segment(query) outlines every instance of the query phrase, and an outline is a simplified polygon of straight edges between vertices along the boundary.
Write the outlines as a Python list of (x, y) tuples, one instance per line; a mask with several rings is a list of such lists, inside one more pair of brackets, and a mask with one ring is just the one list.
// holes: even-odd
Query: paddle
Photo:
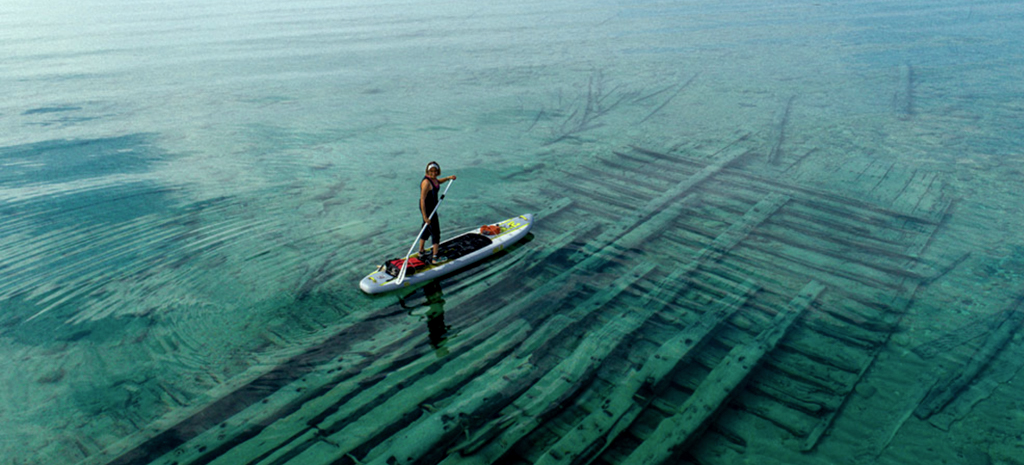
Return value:
[[(396, 284), (401, 284), (404, 280), (409, 257), (416, 246), (417, 242), (420, 238), (430, 223), (426, 222), (417, 235), (404, 260), (398, 276)], [(445, 189), (440, 196), (437, 204), (428, 219), (432, 219), (436, 213), (446, 195), (447, 191), (455, 180), (450, 180)]]

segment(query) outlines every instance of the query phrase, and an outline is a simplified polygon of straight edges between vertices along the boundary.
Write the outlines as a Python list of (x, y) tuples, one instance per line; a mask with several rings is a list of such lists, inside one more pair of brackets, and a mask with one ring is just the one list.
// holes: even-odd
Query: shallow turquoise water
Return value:
[[(4, 463), (74, 463), (89, 459), (152, 424), (217, 397), (209, 393), (268, 371), (319, 344), (361, 314), (403, 312), (392, 299), (360, 295), (355, 283), (383, 258), (401, 253), (416, 230), (415, 186), (430, 159), (459, 177), (442, 212), (447, 232), (460, 230), (528, 211), (542, 211), (573, 185), (609, 178), (625, 187), (594, 190), (635, 207), (647, 201), (624, 197), (633, 186), (659, 185), (657, 167), (637, 172), (600, 165), (601, 157), (634, 145), (660, 150), (678, 147), (707, 156), (745, 133), (769, 146), (777, 108), (792, 100), (781, 154), (788, 164), (818, 149), (822, 163), (781, 174), (765, 169), (763, 175), (908, 212), (879, 188), (887, 175), (845, 176), (841, 167), (883, 158), (909, 172), (941, 176), (959, 203), (926, 254), (936, 270), (969, 252), (966, 263), (919, 293), (905, 349), (971, 321), (971, 312), (994, 313), (1015, 299), (1020, 238), (1019, 182), (1024, 116), (1020, 84), (1022, 8), (1017, 2), (933, 1), (904, 5), (875, 2), (703, 2), (612, 1), (483, 3), (479, 2), (236, 2), (12, 1), (0, 13), (0, 76), (5, 95), (0, 108), (0, 361), (0, 460)], [(448, 329), (423, 315), (436, 312), (437, 301), (413, 295), (430, 312), (414, 311), (385, 337), (468, 338), (465, 307), (484, 299), (469, 277), (445, 287)], [(553, 237), (588, 227), (587, 220), (564, 216), (536, 229), (536, 239), (502, 259), (516, 264), (518, 251), (554, 247), (552, 266), (583, 247), (579, 241), (555, 242)], [(614, 263), (654, 262), (677, 251), (666, 245), (615, 252)], [(607, 98), (608, 112), (582, 126), (575, 119), (594, 92)], [(912, 105), (899, 106), (900, 66), (912, 70)], [(497, 303), (518, 297), (510, 286), (497, 286), (487, 298)], [(600, 200), (576, 200), (586, 210), (604, 208)], [(571, 304), (582, 296), (551, 295), (550, 300)], [(1013, 454), (988, 447), (993, 461)], [(1012, 397), (1013, 377), (997, 393)]]

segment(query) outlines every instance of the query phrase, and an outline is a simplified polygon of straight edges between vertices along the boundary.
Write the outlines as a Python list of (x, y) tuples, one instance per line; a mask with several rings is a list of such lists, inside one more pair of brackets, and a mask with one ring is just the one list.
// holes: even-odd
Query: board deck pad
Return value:
[(428, 250), (421, 254), (415, 253), (409, 257), (410, 263), (415, 259), (424, 263), (420, 266), (407, 267), (404, 279), (399, 283), (397, 278), (401, 270), (402, 258), (388, 259), (383, 266), (360, 281), (360, 288), (365, 292), (371, 294), (383, 293), (413, 285), (450, 274), (488, 257), (525, 237), (533, 226), (533, 214), (526, 214), (489, 225), (498, 227), (498, 233), (493, 235), (482, 234), (479, 227), (440, 243), (438, 253), (442, 261), (436, 265), (432, 263), (432, 252)]
[[(475, 251), (480, 250), (492, 244), (493, 240), (482, 234), (476, 234), (468, 233), (443, 242), (439, 246), (438, 255), (446, 261), (455, 260)], [(424, 267), (407, 268), (406, 274), (408, 276), (432, 267), (433, 253), (429, 249), (422, 253), (416, 253), (410, 256), (410, 266), (415, 258), (425, 263)], [(400, 269), (394, 269), (388, 266), (388, 275), (397, 276)], [(392, 260), (395, 260), (401, 261), (401, 257)], [(393, 261), (389, 259), (389, 264)]]

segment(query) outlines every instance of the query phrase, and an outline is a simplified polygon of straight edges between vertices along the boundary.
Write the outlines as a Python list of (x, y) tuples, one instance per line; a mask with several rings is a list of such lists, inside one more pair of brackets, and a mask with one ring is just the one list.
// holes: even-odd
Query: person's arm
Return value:
[(439, 184), (443, 184), (445, 182), (456, 179), (456, 176), (454, 175), (443, 178), (438, 178)]
[(425, 179), (421, 183), (421, 192), (419, 204), (422, 215), (425, 223), (430, 221), (428, 217), (429, 213), (425, 211), (425, 204), (427, 196), (430, 190), (430, 182)]

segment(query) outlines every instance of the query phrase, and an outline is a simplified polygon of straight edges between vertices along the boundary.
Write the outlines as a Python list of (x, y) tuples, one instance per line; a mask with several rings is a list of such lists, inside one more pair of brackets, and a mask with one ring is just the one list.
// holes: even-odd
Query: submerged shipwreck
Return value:
[[(869, 175), (878, 180), (865, 199), (800, 181), (823, 168), (800, 169), (816, 152), (789, 154), (780, 150), (792, 98), (774, 118), (768, 144), (744, 133), (716, 148), (683, 145), (660, 150), (633, 146), (610, 152), (546, 188), (551, 202), (538, 212), (534, 241), (512, 253), (505, 268), (477, 269), (444, 281), (447, 300), (414, 294), (400, 305), (391, 301), (331, 327), (331, 334), (284, 363), (227, 383), (224, 389), (90, 458), (85, 463), (224, 464), (592, 463), (731, 463), (738, 454), (753, 453), (756, 464), (809, 454), (823, 443), (899, 326), (918, 288), (947, 273), (959, 261), (926, 257), (926, 249), (947, 218), (952, 201), (939, 174), (904, 171), (892, 164), (870, 162), (859, 169), (837, 168), (832, 178)], [(913, 349), (924, 358), (973, 340), (982, 341), (964, 367), (928, 378), (894, 420), (863, 443), (866, 453), (881, 453), (911, 414), (923, 419), (964, 408), (959, 395), (1019, 326), (1021, 312), (1007, 311), (972, 330), (947, 335)], [(404, 305), (417, 300), (442, 308), (441, 328), (455, 327), (459, 333), (436, 345), (425, 340), (438, 323), (411, 322)], [(508, 208), (531, 208), (526, 201)]]

